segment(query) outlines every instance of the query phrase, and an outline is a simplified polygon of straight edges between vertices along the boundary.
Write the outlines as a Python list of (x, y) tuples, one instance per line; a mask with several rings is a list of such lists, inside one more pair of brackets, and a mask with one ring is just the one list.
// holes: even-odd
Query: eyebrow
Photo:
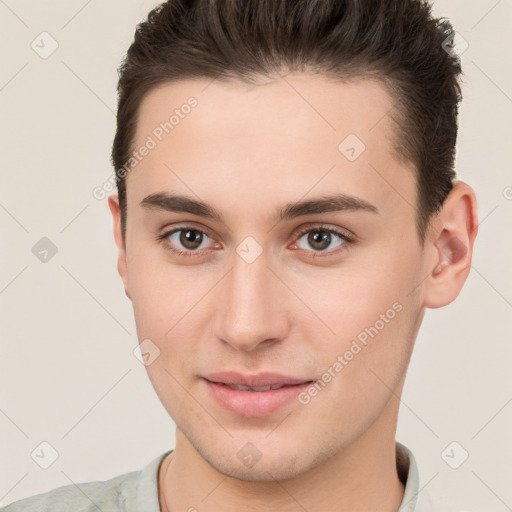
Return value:
[[(341, 211), (361, 211), (379, 214), (377, 207), (362, 198), (341, 194), (336, 194), (287, 204), (276, 210), (273, 218), (277, 221), (290, 220), (304, 215), (325, 213)], [(224, 223), (223, 215), (211, 205), (187, 196), (160, 192), (151, 194), (143, 199), (140, 204), (145, 209), (188, 213)]]

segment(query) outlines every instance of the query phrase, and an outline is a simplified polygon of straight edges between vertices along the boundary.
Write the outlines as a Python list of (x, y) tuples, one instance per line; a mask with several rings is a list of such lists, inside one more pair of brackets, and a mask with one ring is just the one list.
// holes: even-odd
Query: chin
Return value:
[(267, 482), (280, 481), (296, 477), (322, 464), (333, 455), (333, 448), (327, 444), (320, 446), (312, 446), (309, 440), (297, 440), (293, 443), (277, 438), (272, 443), (270, 439), (263, 439), (244, 442), (237, 438), (226, 444), (218, 443), (215, 448), (202, 442), (195, 449), (206, 462), (215, 470), (222, 474), (242, 481)]
[(206, 460), (215, 470), (229, 477), (243, 481), (262, 482), (267, 482), (280, 481), (296, 477), (309, 468), (302, 468), (296, 459), (295, 464), (288, 460), (286, 461), (276, 453), (272, 460), (268, 459), (259, 461), (252, 467), (246, 467), (238, 461), (228, 460)]

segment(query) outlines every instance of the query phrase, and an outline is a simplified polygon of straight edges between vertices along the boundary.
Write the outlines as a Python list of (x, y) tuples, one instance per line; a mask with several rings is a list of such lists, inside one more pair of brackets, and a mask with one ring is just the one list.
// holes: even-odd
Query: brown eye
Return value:
[(192, 250), (198, 249), (203, 239), (203, 233), (197, 230), (187, 229), (185, 230), (180, 230), (179, 242), (187, 249)]
[(329, 232), (321, 230), (317, 230), (313, 231), (310, 231), (307, 237), (307, 241), (310, 246), (316, 250), (322, 251), (328, 248), (331, 242), (331, 235)]
[(207, 234), (200, 230), (189, 227), (183, 227), (177, 228), (158, 236), (157, 239), (161, 242), (165, 249), (181, 256), (193, 256), (202, 254), (202, 249), (207, 248), (208, 244), (204, 242), (210, 241), (210, 246), (214, 241)]
[[(328, 254), (339, 252), (336, 249), (352, 243), (353, 239), (347, 235), (335, 229), (319, 226), (304, 230), (298, 235), (296, 244), (299, 249), (305, 250), (311, 252), (324, 252)], [(304, 239), (304, 243), (300, 241)]]

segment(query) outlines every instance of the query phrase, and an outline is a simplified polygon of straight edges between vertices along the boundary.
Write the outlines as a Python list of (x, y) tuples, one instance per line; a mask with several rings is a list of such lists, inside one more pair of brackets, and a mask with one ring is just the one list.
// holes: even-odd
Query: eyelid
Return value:
[[(309, 225), (301, 228), (293, 237), (294, 241), (292, 245), (296, 245), (293, 249), (306, 254), (308, 258), (316, 259), (321, 258), (338, 257), (342, 253), (351, 248), (357, 241), (357, 237), (352, 234), (347, 234), (346, 231), (341, 228), (317, 223), (318, 224)], [(343, 241), (340, 245), (333, 249), (321, 251), (308, 250), (297, 247), (297, 242), (302, 236), (311, 231), (324, 231), (338, 236)]]
[(161, 240), (165, 238), (178, 231), (185, 230), (192, 230), (197, 231), (206, 235), (213, 240), (218, 241), (219, 237), (217, 235), (213, 235), (213, 232), (208, 228), (202, 225), (195, 224), (194, 222), (186, 222), (182, 224), (178, 223), (178, 224), (167, 225), (160, 229), (157, 236), (157, 240)]
[[(311, 223), (296, 230), (293, 235), (293, 242), (295, 243), (305, 234), (311, 231), (326, 231), (334, 234), (340, 237), (344, 243), (338, 249), (323, 251), (318, 251), (302, 249), (296, 249), (304, 252), (311, 253), (317, 257), (335, 254), (347, 246), (355, 243), (357, 239), (355, 235), (346, 233), (347, 231), (341, 228), (319, 223)], [(196, 231), (205, 235), (217, 244), (219, 244), (215, 237), (211, 236), (208, 229), (202, 227), (198, 228), (192, 224), (178, 224), (167, 229), (163, 228), (161, 234), (157, 235), (157, 241), (164, 244), (167, 238), (177, 232), (188, 229)], [(195, 256), (203, 255), (204, 251), (208, 250), (207, 248), (191, 250), (185, 250), (173, 248), (167, 249), (176, 255)]]
[(312, 223), (312, 224), (305, 226), (301, 228), (294, 234), (294, 238), (301, 237), (306, 233), (310, 231), (321, 230), (336, 234), (348, 242), (354, 243), (357, 238), (354, 234), (347, 230), (339, 227), (335, 227), (327, 224), (317, 223)]
[(189, 250), (191, 249), (177, 249), (170, 243), (166, 241), (170, 236), (179, 231), (186, 231), (187, 229), (201, 233), (211, 239), (214, 243), (218, 245), (217, 239), (210, 234), (208, 229), (202, 228), (204, 227), (199, 228), (192, 224), (178, 224), (161, 230), (161, 233), (156, 236), (156, 240), (167, 248), (171, 252), (180, 256), (184, 255), (187, 256), (196, 256), (202, 255), (208, 248)]

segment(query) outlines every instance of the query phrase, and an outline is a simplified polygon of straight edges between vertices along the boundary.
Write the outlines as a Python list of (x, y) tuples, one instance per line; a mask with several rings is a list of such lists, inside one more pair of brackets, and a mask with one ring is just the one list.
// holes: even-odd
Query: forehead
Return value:
[[(208, 79), (194, 79), (163, 84), (148, 92), (140, 106), (134, 148), (140, 148), (151, 139), (153, 147), (128, 176), (127, 190), (137, 191), (138, 197), (159, 191), (163, 188), (205, 194), (205, 190), (237, 190), (238, 198), (261, 193), (267, 198), (298, 199), (314, 186), (318, 192), (325, 193), (335, 186), (342, 192), (351, 193), (381, 204), (396, 202), (398, 193), (414, 204), (414, 182), (411, 170), (396, 156), (392, 143), (396, 128), (389, 117), (395, 101), (380, 82), (366, 79), (346, 82), (334, 81), (322, 76), (297, 73), (251, 85), (236, 81), (226, 82)], [(138, 185), (130, 188), (130, 181)]]
[[(136, 140), (153, 131), (156, 124), (169, 120), (173, 113), (182, 114), (179, 122), (173, 121), (173, 134), (177, 136), (186, 129), (188, 123), (180, 123), (187, 117), (193, 118), (194, 130), (197, 137), (214, 136), (220, 131), (235, 130), (239, 139), (248, 139), (253, 135), (272, 137), (276, 132), (285, 135), (292, 143), (294, 139), (309, 140), (316, 135), (336, 142), (348, 129), (366, 141), (374, 143), (384, 137), (391, 139), (392, 127), (390, 116), (395, 100), (378, 80), (361, 79), (343, 82), (312, 74), (295, 73), (287, 76), (268, 80), (261, 79), (256, 86), (237, 81), (223, 81), (208, 79), (185, 80), (162, 84), (149, 91), (140, 104)], [(198, 105), (192, 109), (188, 109), (187, 104), (193, 97)]]

